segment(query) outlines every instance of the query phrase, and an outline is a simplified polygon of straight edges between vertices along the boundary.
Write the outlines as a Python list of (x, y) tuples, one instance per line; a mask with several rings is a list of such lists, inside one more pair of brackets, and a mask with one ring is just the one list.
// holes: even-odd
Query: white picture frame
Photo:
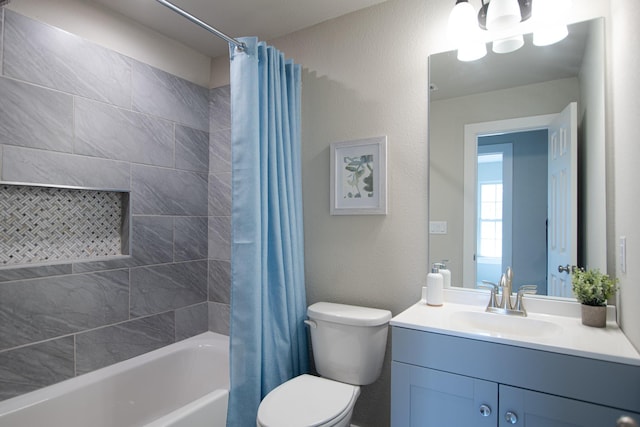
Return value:
[(331, 143), (330, 148), (330, 215), (387, 215), (387, 136)]

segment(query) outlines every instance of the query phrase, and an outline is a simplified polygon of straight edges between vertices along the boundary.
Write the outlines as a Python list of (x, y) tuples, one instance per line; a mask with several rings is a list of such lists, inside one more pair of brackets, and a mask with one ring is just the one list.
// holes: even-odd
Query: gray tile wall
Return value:
[(230, 132), (229, 88), (209, 90), (6, 9), (0, 9), (0, 44), (0, 181), (130, 190), (131, 234), (131, 256), (85, 262), (75, 262), (0, 270), (0, 401), (143, 353), (208, 330), (228, 333), (230, 272)]
[(229, 326), (231, 285), (231, 131), (230, 86), (211, 89), (209, 96), (210, 113), (209, 122), (209, 156), (208, 199), (208, 272), (209, 330), (225, 334), (229, 334)]

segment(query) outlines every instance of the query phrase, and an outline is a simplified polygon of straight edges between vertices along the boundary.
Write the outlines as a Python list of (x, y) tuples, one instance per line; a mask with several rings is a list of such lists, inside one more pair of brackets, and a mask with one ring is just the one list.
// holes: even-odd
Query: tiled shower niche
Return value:
[(14, 267), (53, 262), (86, 260), (125, 255), (129, 252), (128, 208), (130, 195), (126, 192), (0, 184), (0, 267)]

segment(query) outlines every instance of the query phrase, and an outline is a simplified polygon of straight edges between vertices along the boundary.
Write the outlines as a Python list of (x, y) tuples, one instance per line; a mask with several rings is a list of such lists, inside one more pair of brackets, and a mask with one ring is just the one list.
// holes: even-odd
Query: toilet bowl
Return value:
[(265, 397), (259, 406), (256, 423), (258, 427), (349, 427), (356, 401), (360, 393), (360, 386), (374, 382), (380, 375), (386, 347), (388, 325), (391, 315), (390, 311), (371, 308), (321, 302), (309, 306), (307, 312), (308, 320), (304, 322), (310, 326), (310, 331), (315, 365), (320, 376), (304, 374), (287, 381), (274, 389)]
[(345, 427), (349, 425), (355, 403), (360, 393), (360, 387), (306, 374), (304, 374), (284, 383), (270, 392), (261, 403), (258, 412), (257, 427), (299, 427), (303, 426), (326, 427)]

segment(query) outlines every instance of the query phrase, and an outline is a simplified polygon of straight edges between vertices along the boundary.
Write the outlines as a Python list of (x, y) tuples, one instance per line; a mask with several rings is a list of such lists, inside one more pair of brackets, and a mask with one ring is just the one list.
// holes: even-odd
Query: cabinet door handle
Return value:
[(481, 404), (479, 409), (480, 411), (481, 416), (486, 417), (490, 416), (491, 412), (491, 407), (485, 404)]
[(618, 419), (617, 422), (616, 426), (619, 427), (638, 427), (638, 425), (631, 417), (623, 416)]
[(518, 422), (518, 418), (515, 412), (509, 411), (505, 413), (505, 420), (508, 422), (506, 423), (515, 424)]

